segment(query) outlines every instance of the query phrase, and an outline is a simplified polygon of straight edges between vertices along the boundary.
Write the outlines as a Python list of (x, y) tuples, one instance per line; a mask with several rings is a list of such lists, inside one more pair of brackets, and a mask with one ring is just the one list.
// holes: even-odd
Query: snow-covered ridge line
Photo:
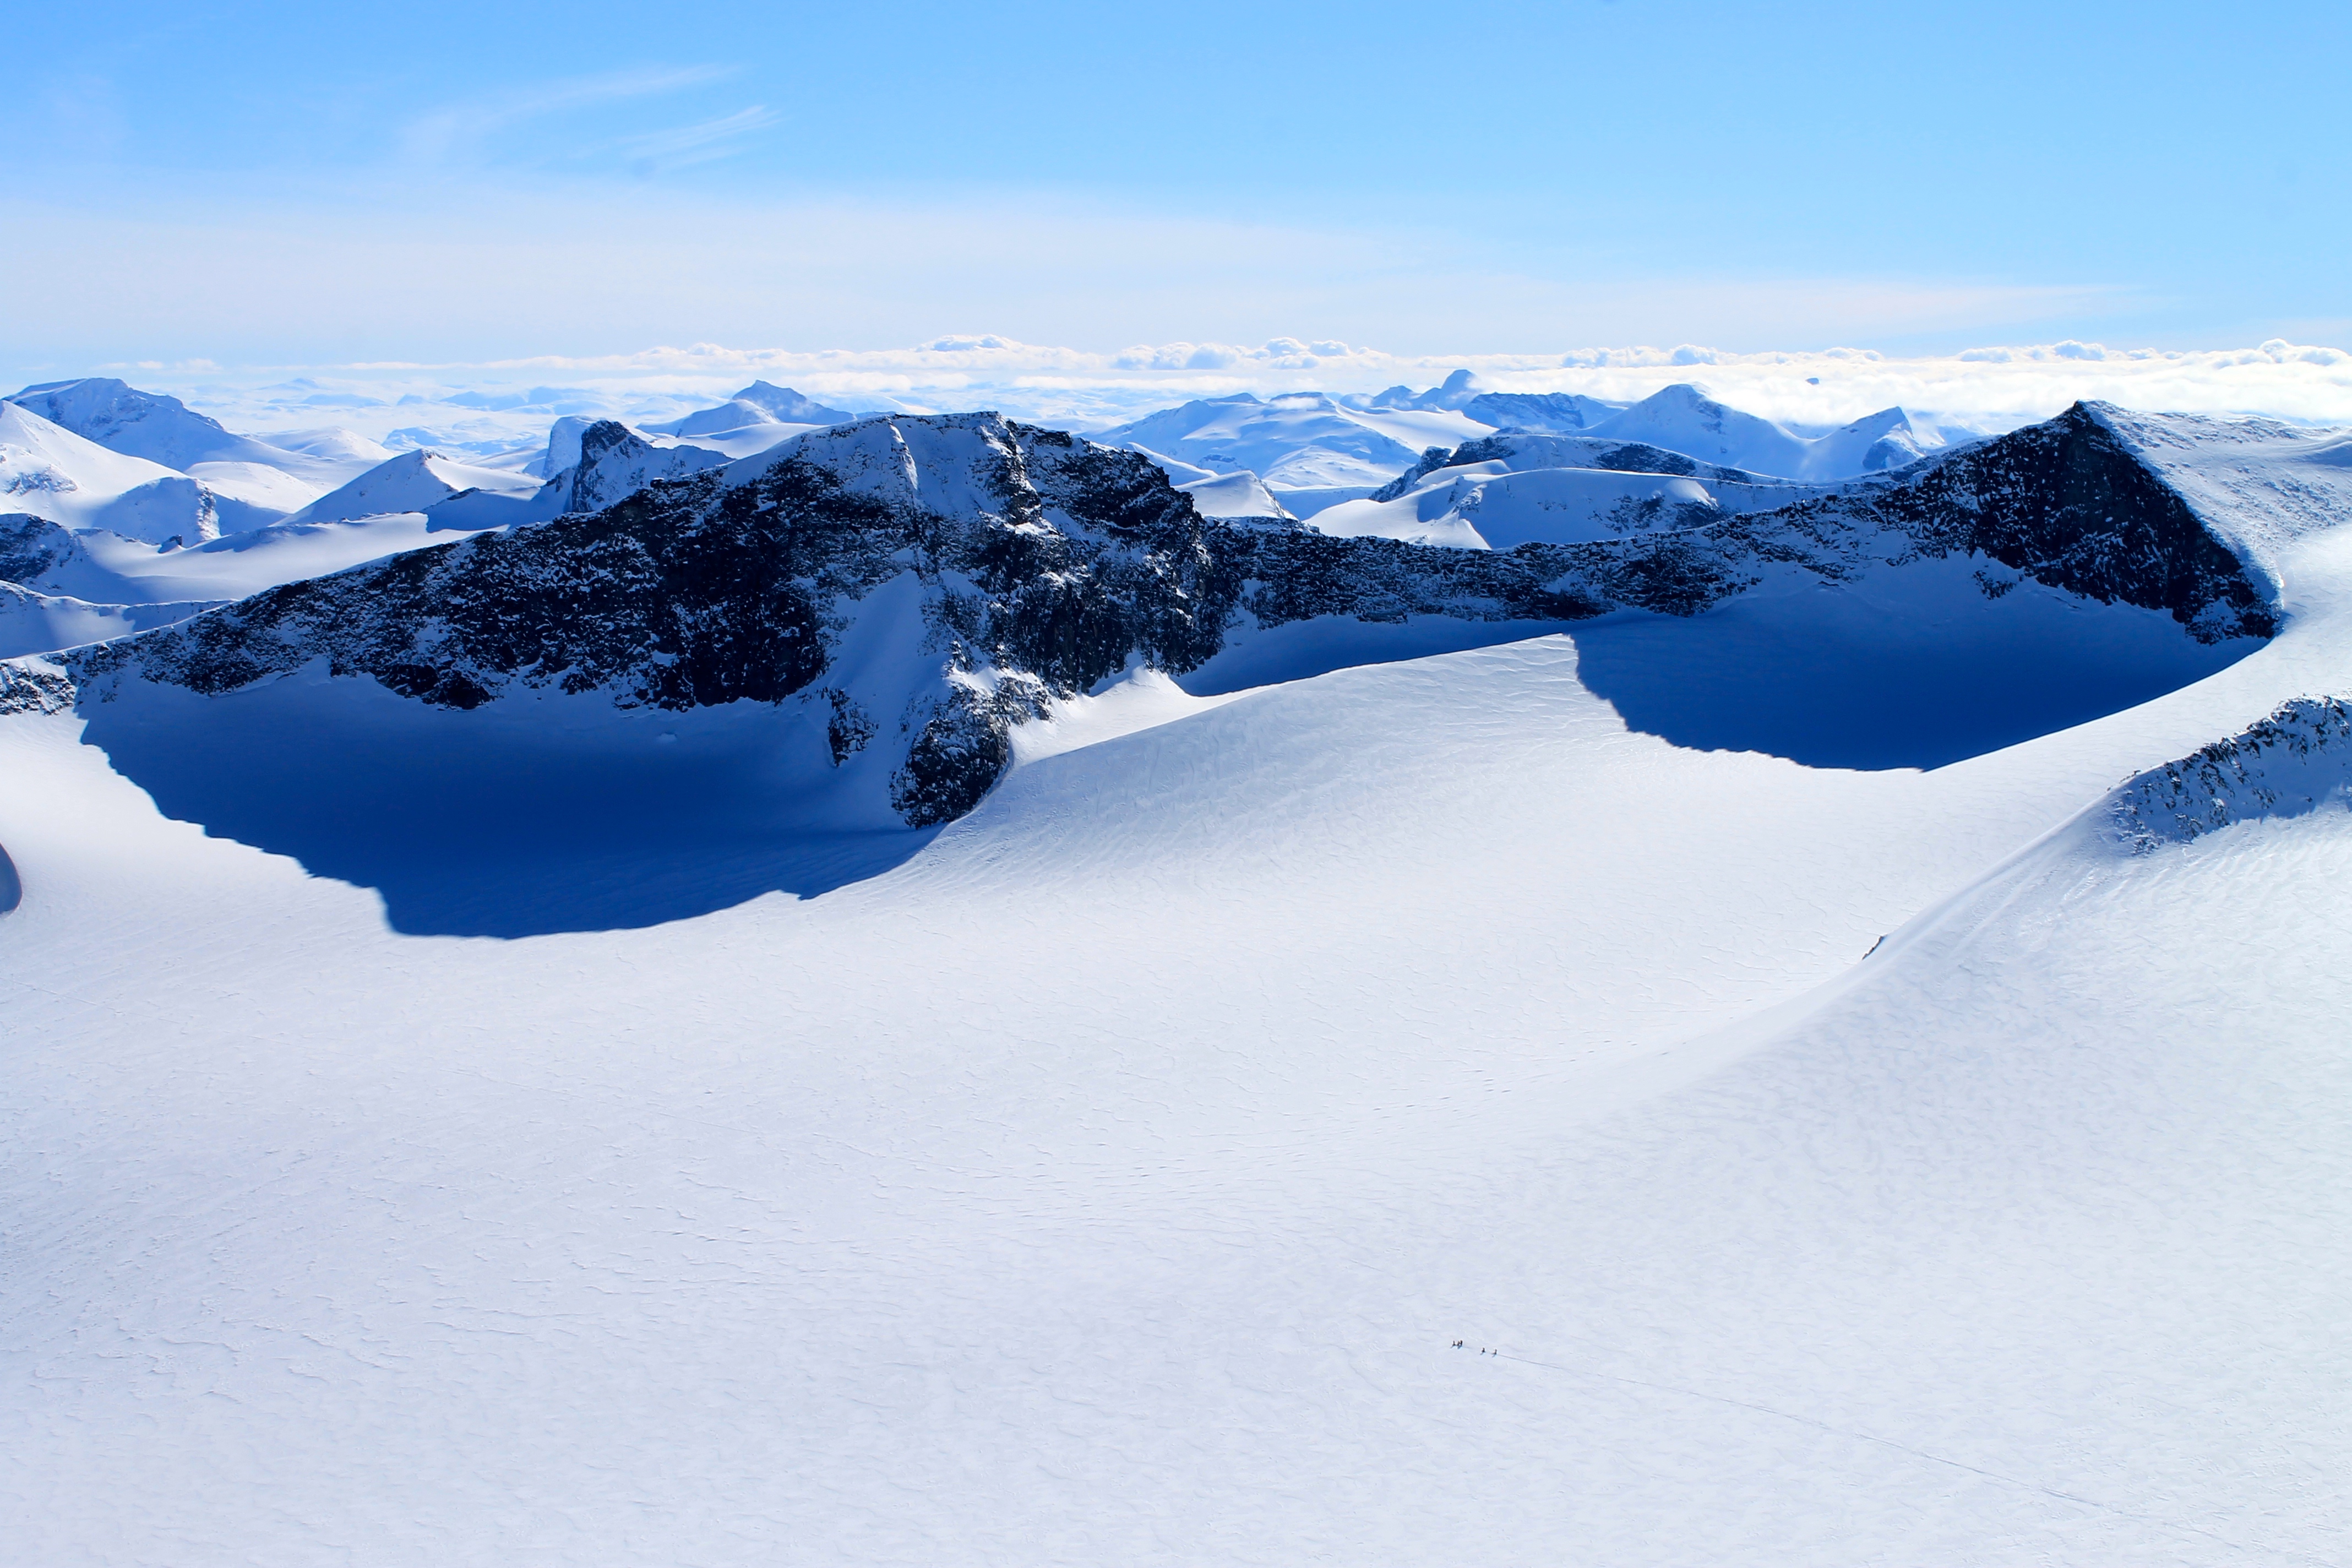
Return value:
[(2265, 816), (2301, 815), (2341, 795), (2352, 780), (2352, 708), (2343, 697), (2305, 697), (2290, 700), (2236, 735), (2210, 743), (2189, 755), (2136, 774), (2112, 795), (2107, 810), (2112, 832), (2136, 855), (2148, 854), (2166, 843), (2186, 843), (2232, 824)]
[(821, 766), (919, 826), (970, 811), (1011, 763), (1013, 727), (1139, 666), (1181, 677), (1261, 634), (1318, 619), (1361, 625), (1377, 639), (1417, 616), (1556, 626), (1627, 609), (1690, 617), (1778, 578), (1832, 587), (1928, 559), (1981, 557), (1981, 592), (1996, 599), (2027, 578), (2088, 599), (2163, 612), (2202, 643), (2271, 635), (2275, 608), (2184, 501), (2085, 409), (1857, 491), (1690, 529), (1491, 552), (1207, 521), (1150, 458), (986, 414), (872, 419), (810, 433), (729, 468), (653, 484), (601, 510), (425, 549), (278, 587), (169, 627), (80, 649), (59, 662), (100, 698), (134, 679), (217, 696), (316, 666), (434, 707), (463, 710), (531, 692), (677, 711), (742, 701), (793, 706)]

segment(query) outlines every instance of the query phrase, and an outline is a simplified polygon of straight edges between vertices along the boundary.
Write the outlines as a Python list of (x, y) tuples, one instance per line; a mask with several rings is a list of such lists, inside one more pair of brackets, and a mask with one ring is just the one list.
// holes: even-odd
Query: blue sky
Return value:
[(0, 114), (16, 168), (1, 279), (13, 300), (10, 352), (27, 370), (154, 357), (244, 363), (616, 353), (664, 342), (871, 348), (969, 331), (1104, 350), (1172, 340), (1336, 339), (1404, 353), (1496, 353), (1685, 341), (1739, 350), (1853, 344), (1910, 353), (2072, 336), (2174, 348), (2352, 339), (2344, 258), (2352, 231), (2351, 6), (1725, 5), (1698, 0), (1568, 0), (1554, 5), (478, 6), (52, 5), (11, 16), (12, 88)]

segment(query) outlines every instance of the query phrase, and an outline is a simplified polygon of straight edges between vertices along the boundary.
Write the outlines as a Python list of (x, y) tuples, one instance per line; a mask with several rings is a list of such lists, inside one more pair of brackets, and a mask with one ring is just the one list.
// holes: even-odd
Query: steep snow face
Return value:
[(1907, 413), (1899, 407), (1879, 411), (1813, 440), (1806, 455), (1806, 477), (1832, 479), (1900, 468), (1946, 446), (1941, 432), (1915, 424)]
[(1710, 398), (1696, 386), (1679, 383), (1589, 426), (1591, 435), (1640, 442), (1680, 451), (1698, 459), (1786, 479), (1804, 474), (1812, 445), (1769, 420), (1735, 409)]
[(2230, 543), (2271, 593), (2283, 590), (2282, 557), (2309, 535), (2338, 527), (2352, 504), (2352, 430), (2290, 426), (2271, 420), (2226, 420), (2197, 416), (2156, 416), (2134, 413), (2104, 404), (2086, 404), (2079, 411), (2110, 440), (2183, 497), (2207, 528)]
[(542, 479), (551, 479), (575, 467), (580, 462), (583, 435), (592, 426), (600, 422), (592, 416), (565, 416), (556, 419), (551, 426), (546, 447), (534, 468)]
[(527, 475), (461, 463), (426, 447), (395, 456), (312, 502), (288, 521), (301, 523), (327, 522), (395, 513), (424, 511), (467, 492), (525, 501), (538, 495), (541, 482)]
[(1681, 383), (1586, 426), (1588, 433), (1600, 437), (1647, 443), (1703, 459), (1778, 478), (1827, 480), (1896, 468), (1943, 444), (1938, 434), (1915, 426), (1901, 408), (1885, 410), (1818, 438), (1802, 437), (1772, 422), (1714, 401), (1695, 386)]
[(219, 535), (217, 500), (202, 482), (146, 459), (117, 453), (79, 436), (13, 402), (0, 402), (0, 508), (31, 514), (77, 528), (102, 528), (154, 544), (175, 539), (189, 543)]

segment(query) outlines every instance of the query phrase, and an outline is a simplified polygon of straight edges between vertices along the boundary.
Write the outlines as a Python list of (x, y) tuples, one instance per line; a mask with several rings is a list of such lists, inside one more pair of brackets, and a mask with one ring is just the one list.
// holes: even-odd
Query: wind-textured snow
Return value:
[[(412, 735), (598, 733), (612, 764), (565, 795), (563, 753), (540, 774), (614, 908), (666, 895), (684, 823), (663, 780), (772, 782), (736, 744), (764, 709), (615, 710), (604, 692), (449, 710), (314, 666), (223, 695), (127, 679), (111, 705), (50, 662), (0, 664), (0, 865), (5, 1033), (0, 1512), (26, 1562), (404, 1563), (2306, 1563), (2344, 1558), (2352, 1442), (2352, 1154), (2342, 1019), (2352, 1002), (2352, 480), (2334, 436), (2082, 409), (1898, 477), (1680, 535), (1734, 590), (1688, 616), (1616, 610), (1530, 639), (1195, 696), (1146, 668), (1013, 728), (1051, 731), (960, 821), (899, 834), (897, 856), (644, 928), (616, 919), (507, 942), (399, 935), (377, 895), (205, 826), (332, 822), (339, 748), (194, 821), (159, 812), (203, 782), (158, 772), (142, 726), (200, 714), (224, 778), (271, 716), (366, 712), (401, 748)], [(2128, 649), (2231, 651), (2151, 700), (1933, 766), (1853, 770), (1666, 739), (1601, 691), (1637, 666), (1686, 693), (1709, 646), (1810, 681), (1803, 640), (1740, 642), (1742, 617), (1787, 605), (1800, 634), (1874, 605), (1939, 606), (1922, 636), (1956, 645), (2031, 599), (2065, 648), (2128, 622)], [(967, 417), (866, 422), (801, 442), (846, 496), (952, 520), (988, 547), (1008, 489), (972, 445), (1037, 459), (1024, 525), (1082, 544), (1099, 530), (1053, 498), (1165, 498), (1142, 459)], [(1207, 524), (1153, 499), (1152, 524), (1244, 552), (1261, 595), (1318, 551), (1317, 594), (1428, 593), (1570, 546), (1481, 553)], [(368, 808), (467, 846), (478, 888), (540, 801), (453, 773)], [(1404, 639), (1469, 618), (1257, 620), (1202, 668), (1306, 629)], [(845, 664), (922, 647), (919, 600), (845, 628)], [(2232, 801), (2227, 820), (2162, 833), (2165, 778)], [(758, 460), (665, 493), (784, 500)], [(1857, 742), (1900, 722), (1901, 689), (1839, 712)], [(1623, 542), (1577, 546), (1583, 574), (1654, 558)]]

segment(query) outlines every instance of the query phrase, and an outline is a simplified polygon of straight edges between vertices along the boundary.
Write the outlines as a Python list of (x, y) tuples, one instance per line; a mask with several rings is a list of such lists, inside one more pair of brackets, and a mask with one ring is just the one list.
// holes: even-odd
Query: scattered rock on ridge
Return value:
[(2343, 791), (2352, 774), (2352, 709), (2343, 698), (2301, 698), (2286, 703), (2239, 734), (2205, 746), (2193, 754), (2134, 776), (2112, 796), (2108, 814), (2116, 834), (2133, 854), (2148, 854), (2166, 842), (2184, 843), (2234, 823), (2263, 816), (2298, 814)]

